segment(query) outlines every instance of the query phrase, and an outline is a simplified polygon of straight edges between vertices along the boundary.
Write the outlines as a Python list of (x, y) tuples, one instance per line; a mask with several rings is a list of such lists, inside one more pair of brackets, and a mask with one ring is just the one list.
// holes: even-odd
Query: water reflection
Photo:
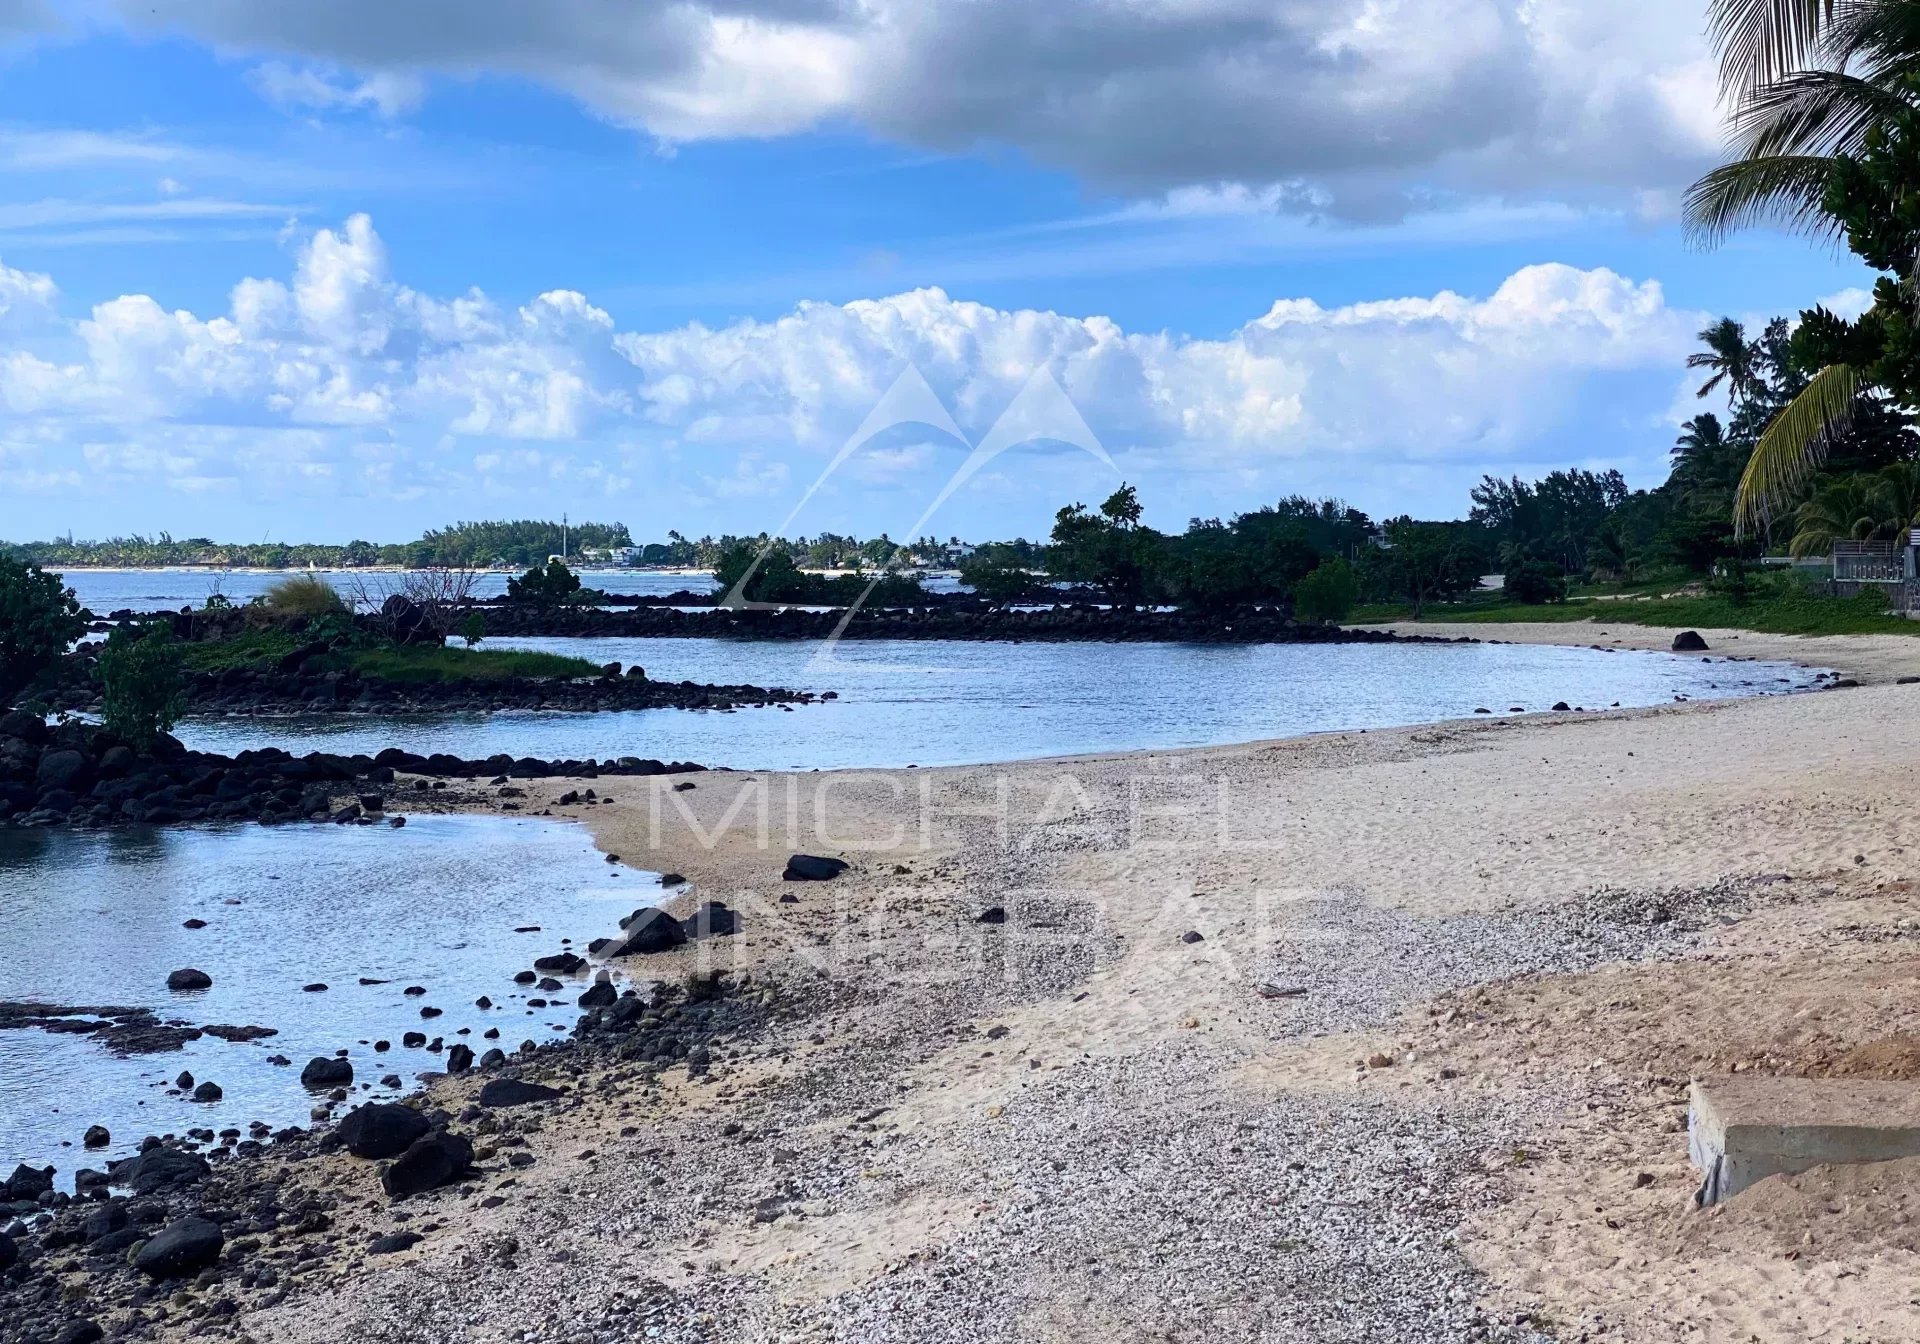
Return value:
[[(392, 1073), (407, 1086), (441, 1056), (399, 1047), (404, 1031), (419, 1030), (476, 1048), (546, 1039), (572, 1026), (577, 983), (543, 1009), (527, 1005), (539, 992), (511, 982), (535, 957), (610, 931), (619, 915), (660, 895), (650, 876), (608, 866), (579, 828), (533, 820), (416, 816), (405, 829), (242, 826), (111, 832), (0, 831), (0, 999), (66, 1004), (143, 1006), (192, 1025), (267, 1026), (279, 1034), (243, 1044), (205, 1037), (179, 1051), (118, 1059), (91, 1038), (24, 1029), (0, 1031), (0, 1160), (99, 1166), (99, 1153), (81, 1159), (77, 1140), (89, 1124), (106, 1123), (115, 1137), (107, 1156), (125, 1156), (148, 1133), (305, 1122), (312, 1099), (297, 1086), (300, 1065), (346, 1046), (366, 1095), (389, 1093), (377, 1080)], [(223, 1100), (198, 1105), (165, 1089), (182, 1069), (220, 1084)], [(177, 995), (164, 987), (170, 970), (200, 968), (214, 978), (211, 990)], [(384, 1037), (395, 1048), (376, 1054), (370, 1043)]]

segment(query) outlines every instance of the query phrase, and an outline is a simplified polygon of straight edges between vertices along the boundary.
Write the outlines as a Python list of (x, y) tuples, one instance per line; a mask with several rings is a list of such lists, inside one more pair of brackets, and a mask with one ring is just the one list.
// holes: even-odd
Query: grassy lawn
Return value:
[[(326, 656), (327, 668), (398, 682), (425, 683), (519, 679), (557, 679), (599, 676), (600, 666), (586, 660), (540, 652), (417, 646), (407, 647), (340, 650)], [(307, 642), (300, 636), (277, 631), (256, 631), (223, 641), (189, 644), (183, 651), (183, 664), (189, 671), (218, 672), (234, 668), (257, 670), (272, 667)]]
[[(1673, 628), (1726, 627), (1778, 634), (1815, 635), (1883, 634), (1920, 635), (1920, 622), (1888, 614), (1882, 606), (1872, 602), (1799, 594), (1757, 597), (1743, 602), (1717, 595), (1629, 597), (1606, 599), (1575, 597), (1562, 604), (1529, 605), (1504, 601), (1498, 592), (1476, 595), (1457, 603), (1429, 605), (1421, 618), (1428, 622), (1583, 622)], [(1378, 605), (1356, 609), (1346, 623), (1363, 624), (1412, 619), (1408, 607)]]

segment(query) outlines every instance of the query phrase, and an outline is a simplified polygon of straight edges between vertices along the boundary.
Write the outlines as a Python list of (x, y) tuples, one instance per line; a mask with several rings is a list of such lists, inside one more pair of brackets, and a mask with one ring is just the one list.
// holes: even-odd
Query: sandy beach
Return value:
[[(723, 969), (754, 1024), (713, 1042), (707, 1074), (585, 1049), (541, 1057), (527, 1075), (569, 1088), (565, 1102), (502, 1115), (497, 1136), (534, 1160), (398, 1206), (379, 1199), (369, 1163), (305, 1164), (288, 1179), (346, 1189), (336, 1221), (343, 1245), (404, 1228), (426, 1236), (405, 1254), (317, 1265), (277, 1307), (242, 1312), (234, 1327), (255, 1340), (1762, 1340), (1920, 1339), (1920, 1162), (1777, 1177), (1707, 1214), (1693, 1211), (1684, 1121), (1688, 1079), (1738, 1072), (1920, 1077), (1920, 901), (1907, 881), (1919, 836), (1920, 686), (1878, 685), (1793, 697), (1453, 724), (1201, 750), (940, 770), (603, 781), (613, 802), (566, 807), (623, 865), (686, 875), (672, 908), (718, 899), (740, 912), (740, 932), (624, 964), (636, 979)], [(1804, 657), (1879, 683), (1920, 672), (1920, 641), (1776, 641), (1744, 636), (1742, 653)], [(780, 882), (790, 851), (844, 857), (852, 867), (831, 883)], [(456, 1111), (478, 1082), (454, 1079), (436, 1097)], [(530, 807), (583, 786), (540, 781)]]

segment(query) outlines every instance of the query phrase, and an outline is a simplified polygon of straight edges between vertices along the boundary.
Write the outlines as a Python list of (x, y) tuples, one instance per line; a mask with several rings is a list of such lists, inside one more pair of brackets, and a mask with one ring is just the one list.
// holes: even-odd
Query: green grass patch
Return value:
[(182, 662), (186, 671), (219, 672), (237, 668), (255, 670), (271, 666), (308, 642), (303, 637), (277, 630), (260, 630), (247, 632), (225, 640), (189, 643), (182, 646)]
[[(1764, 633), (1800, 635), (1920, 634), (1920, 622), (1888, 613), (1882, 603), (1873, 599), (1844, 599), (1797, 593), (1738, 600), (1721, 595), (1628, 597), (1613, 599), (1576, 598), (1559, 604), (1530, 605), (1498, 601), (1498, 593), (1457, 603), (1429, 604), (1421, 619), (1433, 623), (1467, 623), (1580, 622), (1672, 628), (1732, 628)], [(1378, 623), (1413, 619), (1407, 606), (1376, 606), (1355, 611), (1347, 623)]]
[(521, 679), (564, 679), (600, 676), (600, 666), (587, 660), (536, 651), (492, 650), (426, 646), (356, 650), (330, 655), (330, 660), (338, 659), (343, 669), (365, 676), (406, 683), (435, 683)]

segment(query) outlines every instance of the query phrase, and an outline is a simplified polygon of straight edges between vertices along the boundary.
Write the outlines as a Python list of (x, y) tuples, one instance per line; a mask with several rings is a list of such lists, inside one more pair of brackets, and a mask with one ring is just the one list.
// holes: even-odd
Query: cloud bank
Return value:
[[(711, 507), (789, 489), (840, 447), (905, 367), (918, 367), (969, 435), (982, 434), (1039, 366), (1051, 370), (1097, 436), (1130, 473), (1302, 485), (1321, 480), (1392, 481), (1403, 496), (1430, 468), (1462, 476), (1540, 457), (1561, 464), (1610, 435), (1636, 429), (1651, 442), (1700, 315), (1669, 308), (1658, 284), (1554, 264), (1520, 268), (1484, 298), (1446, 292), (1333, 307), (1287, 298), (1216, 338), (1126, 330), (1104, 317), (990, 308), (930, 288), (844, 304), (807, 303), (774, 320), (630, 332), (582, 293), (557, 289), (506, 305), (477, 290), (442, 298), (403, 285), (371, 220), (361, 215), (317, 231), (297, 247), (288, 277), (239, 280), (224, 314), (202, 317), (133, 293), (68, 315), (51, 277), (0, 266), (0, 463), (15, 486), (8, 535), (39, 513), (24, 497), (48, 489), (102, 496), (138, 484), (146, 500), (217, 490), (243, 500), (268, 489), (341, 510), (355, 496), (473, 500), (615, 496), (633, 513), (669, 498)], [(878, 443), (848, 482), (852, 489), (932, 491), (965, 453), (963, 444)], [(1608, 396), (1598, 422), (1594, 390), (1617, 378), (1640, 379), (1640, 404)]]
[(412, 104), (422, 78), (512, 77), (560, 91), (602, 116), (670, 142), (785, 135), (841, 125), (939, 152), (1007, 145), (1108, 188), (1148, 194), (1197, 184), (1244, 183), (1272, 190), (1277, 206), (1374, 216), (1398, 213), (1454, 191), (1484, 196), (1594, 194), (1615, 201), (1677, 185), (1711, 152), (1718, 125), (1699, 8), (1663, 0), (1028, 0), (546, 0), (332, 0), (99, 0), (132, 31), (176, 33), (266, 62), (257, 82), (279, 103), (313, 109), (368, 106), (390, 114)]

